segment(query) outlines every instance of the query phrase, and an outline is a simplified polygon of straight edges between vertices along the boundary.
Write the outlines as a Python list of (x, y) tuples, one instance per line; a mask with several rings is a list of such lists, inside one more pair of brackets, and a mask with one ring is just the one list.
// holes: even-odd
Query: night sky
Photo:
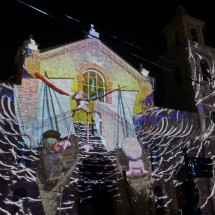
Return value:
[(208, 0), (201, 1), (189, 0), (168, 0), (164, 1), (158, 0), (150, 0), (114, 1), (104, 1), (66, 0), (26, 0), (20, 1), (14, 0), (7, 3), (4, 7), (4, 11), (7, 11), (2, 18), (4, 31), (1, 35), (3, 43), (3, 49), (5, 54), (10, 56), (14, 53), (18, 46), (32, 34), (35, 40), (39, 45), (39, 49), (43, 49), (81, 40), (85, 38), (86, 32), (90, 29), (90, 24), (94, 24), (96, 31), (100, 33), (100, 40), (102, 41), (134, 67), (138, 68), (141, 62), (146, 68), (151, 65), (165, 52), (165, 39), (162, 30), (173, 18), (175, 12), (178, 5), (181, 4), (190, 15), (205, 22), (206, 23), (204, 31), (206, 44), (215, 48), (215, 33), (214, 29), (215, 17), (215, 5), (214, 1)]

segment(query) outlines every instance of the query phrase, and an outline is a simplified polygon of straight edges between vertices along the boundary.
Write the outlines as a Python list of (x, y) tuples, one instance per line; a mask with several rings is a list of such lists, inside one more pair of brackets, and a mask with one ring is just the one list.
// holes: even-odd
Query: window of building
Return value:
[[(88, 69), (84, 72), (83, 77), (84, 77), (83, 90), (85, 95), (85, 99), (90, 100), (92, 100), (100, 97), (106, 93), (106, 86), (104, 78), (97, 70), (93, 69)], [(105, 97), (100, 100), (104, 102), (105, 102)]]
[(196, 42), (200, 42), (198, 40), (198, 35), (196, 29), (192, 28), (191, 29), (191, 39)]
[(210, 81), (211, 77), (209, 68), (208, 64), (206, 60), (202, 59), (200, 62), (201, 70), (204, 82), (205, 81)]

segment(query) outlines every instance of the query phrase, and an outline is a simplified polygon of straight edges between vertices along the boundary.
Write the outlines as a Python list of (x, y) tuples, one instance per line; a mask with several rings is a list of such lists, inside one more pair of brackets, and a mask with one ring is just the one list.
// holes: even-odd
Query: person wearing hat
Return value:
[(50, 137), (48, 138), (47, 138), (44, 144), (43, 154), (42, 159), (44, 169), (46, 177), (46, 181), (50, 184), (54, 184), (53, 185), (57, 184), (61, 177), (63, 171), (69, 168), (69, 166), (65, 161), (64, 163), (63, 159), (61, 155), (61, 152), (63, 148), (62, 141), (57, 140), (56, 138)]
[(59, 153), (61, 150), (60, 141), (57, 140), (57, 139), (50, 137), (49, 139), (48, 137), (45, 143), (46, 147), (52, 152), (50, 153)]
[(61, 211), (61, 205), (64, 200), (64, 196), (68, 191), (66, 187), (67, 183), (69, 182), (70, 176), (73, 170), (73, 163), (71, 162), (70, 155), (73, 151), (72, 145), (71, 143), (77, 139), (73, 136), (70, 138), (61, 138), (61, 134), (55, 130), (48, 130), (42, 134), (41, 143), (40, 141), (41, 149), (37, 165), (37, 182), (39, 189), (41, 200), (44, 210), (45, 214), (55, 214), (59, 207)]

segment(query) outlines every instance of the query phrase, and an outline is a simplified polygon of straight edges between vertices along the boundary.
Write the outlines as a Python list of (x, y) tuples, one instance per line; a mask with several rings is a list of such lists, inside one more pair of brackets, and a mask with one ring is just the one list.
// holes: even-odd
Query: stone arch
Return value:
[[(112, 83), (110, 79), (110, 77), (106, 71), (103, 67), (95, 63), (90, 63), (82, 65), (78, 72), (77, 76), (78, 86), (78, 90), (84, 89), (83, 88), (83, 83), (82, 85), (84, 71), (88, 69), (94, 69), (98, 71), (103, 77), (105, 81), (106, 86), (106, 90), (107, 92), (111, 90), (112, 88)], [(106, 98), (107, 99), (107, 103), (111, 104), (112, 102), (112, 95), (110, 94), (108, 94)]]

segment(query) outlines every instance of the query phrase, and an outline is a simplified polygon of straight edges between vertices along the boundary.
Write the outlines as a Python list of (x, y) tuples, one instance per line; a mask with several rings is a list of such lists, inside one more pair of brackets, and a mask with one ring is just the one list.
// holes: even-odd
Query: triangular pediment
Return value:
[[(57, 47), (53, 47), (45, 50), (40, 50), (40, 59), (44, 59), (51, 58), (58, 55), (63, 55), (63, 54), (71, 52), (75, 54), (77, 52), (81, 52), (83, 56), (83, 58), (85, 53), (91, 54), (91, 58), (93, 62), (93, 57), (97, 52), (101, 53), (106, 56), (104, 57), (116, 63), (117, 64), (137, 79), (143, 79), (142, 75), (133, 67), (102, 42), (98, 39), (94, 38), (89, 38), (75, 42), (65, 44)], [(92, 50), (92, 55), (91, 53)]]

